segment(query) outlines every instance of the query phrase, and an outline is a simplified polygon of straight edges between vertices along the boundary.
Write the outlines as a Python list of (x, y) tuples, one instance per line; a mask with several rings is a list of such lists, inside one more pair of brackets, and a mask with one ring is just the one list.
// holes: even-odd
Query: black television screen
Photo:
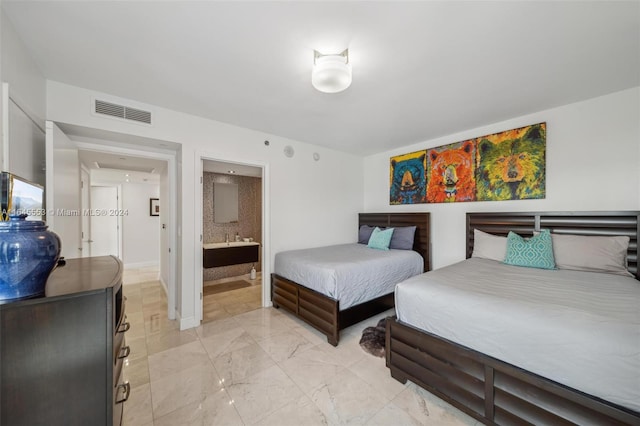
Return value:
[(0, 175), (0, 202), (2, 209), (2, 220), (8, 220), (10, 215), (16, 215), (27, 214), (27, 220), (42, 220), (44, 215), (43, 204), (44, 188), (41, 186), (13, 174), (3, 171)]

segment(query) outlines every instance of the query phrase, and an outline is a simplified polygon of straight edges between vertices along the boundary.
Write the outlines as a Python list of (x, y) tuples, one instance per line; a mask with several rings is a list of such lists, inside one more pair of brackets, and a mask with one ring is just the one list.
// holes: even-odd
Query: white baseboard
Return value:
[(194, 316), (186, 318), (182, 318), (180, 317), (178, 312), (176, 312), (176, 318), (179, 322), (181, 331), (184, 330), (197, 327), (201, 324), (200, 323)]
[(157, 261), (151, 261), (147, 262), (129, 263), (125, 263), (124, 266), (125, 269), (135, 269), (153, 267), (159, 267), (159, 262)]

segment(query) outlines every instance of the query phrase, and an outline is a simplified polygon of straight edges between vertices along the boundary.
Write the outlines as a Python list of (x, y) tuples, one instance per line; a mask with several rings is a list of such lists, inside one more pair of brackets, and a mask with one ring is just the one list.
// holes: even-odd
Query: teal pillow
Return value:
[(545, 230), (527, 240), (519, 235), (513, 232), (509, 232), (507, 239), (507, 245), (504, 263), (511, 265), (545, 269), (555, 269), (555, 262), (553, 252), (552, 239), (549, 230)]
[(370, 238), (368, 242), (368, 247), (380, 250), (389, 250), (389, 247), (394, 230), (394, 228), (388, 228), (383, 231), (377, 226), (373, 231)]

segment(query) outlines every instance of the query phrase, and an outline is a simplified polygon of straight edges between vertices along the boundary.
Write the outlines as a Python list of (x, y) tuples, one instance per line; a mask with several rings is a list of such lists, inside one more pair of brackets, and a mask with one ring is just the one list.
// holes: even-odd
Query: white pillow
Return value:
[(474, 228), (474, 245), (472, 257), (477, 258), (483, 258), (503, 262), (506, 256), (507, 242), (507, 237), (503, 237), (487, 233)]
[(588, 236), (557, 234), (551, 233), (555, 260), (557, 269), (563, 269), (594, 272), (600, 272), (631, 276), (626, 267), (626, 259), (629, 242), (629, 236)]

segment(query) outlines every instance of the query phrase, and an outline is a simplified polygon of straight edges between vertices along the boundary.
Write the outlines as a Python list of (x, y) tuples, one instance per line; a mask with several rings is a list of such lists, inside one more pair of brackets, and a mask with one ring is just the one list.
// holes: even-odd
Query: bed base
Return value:
[(394, 293), (390, 293), (369, 301), (349, 308), (343, 311), (339, 310), (339, 302), (320, 293), (272, 273), (271, 287), (272, 291), (272, 301), (274, 308), (282, 308), (291, 313), (327, 336), (327, 341), (334, 346), (338, 346), (340, 330), (350, 326), (394, 307)]
[[(399, 322), (395, 318), (387, 322), (386, 345), (386, 361), (392, 376), (403, 383), (409, 380), (438, 396), (473, 417), (489, 425), (535, 424), (624, 425), (640, 425), (640, 412), (636, 412), (573, 389), (429, 333)], [(518, 212), (466, 213), (467, 258), (471, 257), (474, 245), (473, 230), (478, 229), (492, 234), (506, 235), (511, 231), (530, 237), (533, 232), (548, 229), (556, 233), (575, 235), (628, 236), (630, 240), (627, 256), (628, 270), (640, 280), (640, 269), (638, 265), (638, 243), (640, 239), (640, 211), (599, 211), (595, 212)]]
[(488, 425), (539, 425), (543, 424), (564, 425), (640, 425), (640, 414), (570, 388), (532, 373), (403, 323), (394, 317), (387, 320), (386, 343), (386, 364), (390, 369), (392, 377), (403, 383), (409, 380), (453, 405), (462, 411)]
[[(364, 303), (340, 311), (338, 301), (304, 286), (273, 273), (271, 277), (271, 287), (272, 303), (275, 308), (282, 308), (288, 311), (326, 335), (328, 342), (334, 346), (338, 344), (340, 330), (350, 326), (394, 307), (395, 296), (393, 292)], [(430, 244), (430, 213), (426, 212), (418, 213), (359, 213), (358, 218), (358, 227), (365, 225), (383, 227), (416, 226), (413, 250), (419, 253), (423, 259), (423, 271), (429, 271), (431, 267)]]

